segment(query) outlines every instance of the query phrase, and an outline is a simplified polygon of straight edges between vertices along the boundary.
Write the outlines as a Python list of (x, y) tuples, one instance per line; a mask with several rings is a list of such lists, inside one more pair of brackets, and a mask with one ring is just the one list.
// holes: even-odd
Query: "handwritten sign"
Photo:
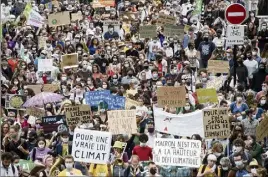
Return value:
[(136, 113), (136, 110), (118, 110), (116, 111), (109, 111), (107, 112), (108, 118), (109, 132), (112, 132), (112, 134), (132, 134), (137, 133)]
[(96, 164), (105, 164), (109, 161), (111, 145), (112, 138), (112, 134), (109, 132), (94, 131), (90, 130), (80, 129), (76, 128), (74, 132), (74, 137), (72, 147), (72, 157), (73, 155), (75, 161), (80, 162)]
[(263, 141), (264, 138), (267, 137), (268, 133), (268, 119), (266, 114), (265, 117), (260, 123), (256, 130), (256, 135), (257, 141)]
[(72, 21), (74, 21), (78, 20), (79, 21), (83, 19), (83, 15), (80, 13), (71, 13), (71, 17)]
[(140, 31), (140, 38), (152, 38), (156, 37), (157, 33), (156, 35), (157, 27), (154, 25), (149, 25), (147, 26), (140, 26), (139, 33)]
[(70, 54), (62, 55), (61, 58), (61, 65), (63, 69), (66, 68), (73, 68), (78, 67), (78, 54), (76, 53), (72, 53), (74, 54)]
[(32, 91), (36, 94), (42, 93), (41, 92), (42, 85), (27, 85), (27, 89), (28, 88), (32, 90), (34, 90)]
[(59, 90), (59, 85), (55, 84), (44, 84), (43, 89), (44, 92), (54, 92)]
[(76, 106), (72, 106), (68, 107), (65, 108), (66, 116), (66, 121), (68, 126), (72, 125), (76, 125), (81, 124), (90, 123), (91, 110), (89, 106), (87, 105), (80, 105)]
[(169, 15), (166, 15), (162, 13), (160, 13), (157, 21), (157, 24), (162, 25), (171, 24), (175, 24), (176, 22), (176, 18)]
[(201, 141), (197, 140), (177, 139), (167, 139), (155, 138), (154, 145), (154, 152), (155, 152), (153, 160), (157, 165), (179, 166), (188, 167), (199, 168), (201, 164)]
[(218, 103), (217, 94), (215, 89), (213, 88), (209, 88), (211, 89), (198, 89), (196, 90), (198, 98), (199, 103)]
[(53, 68), (53, 59), (38, 59), (38, 71), (44, 71), (42, 72), (51, 71)]
[(46, 133), (50, 133), (54, 131), (58, 132), (67, 131), (68, 131), (66, 124), (65, 117), (65, 115), (57, 115), (55, 116), (47, 116), (42, 118), (42, 125), (44, 129), (45, 134)]
[(34, 107), (30, 107), (32, 108), (26, 108), (26, 114), (39, 118), (40, 117), (44, 117), (45, 115), (45, 110), (38, 108)]
[(203, 112), (203, 126), (204, 128), (205, 138), (211, 139), (214, 138), (222, 138), (220, 139), (228, 138), (231, 132), (230, 131), (230, 125), (229, 121), (228, 110), (225, 108), (217, 108), (215, 109), (204, 109)]
[(143, 104), (140, 102), (136, 101), (129, 98), (126, 98), (125, 109), (129, 109), (134, 106), (137, 107), (137, 106), (141, 106)]
[(157, 88), (157, 94), (158, 106), (163, 107), (167, 106), (167, 105), (171, 107), (180, 107), (185, 106), (186, 98), (186, 92), (185, 87), (173, 87), (167, 86), (165, 87), (161, 87)]
[(229, 63), (228, 61), (216, 60), (209, 60), (208, 63), (208, 72), (216, 74), (214, 73), (229, 73)]

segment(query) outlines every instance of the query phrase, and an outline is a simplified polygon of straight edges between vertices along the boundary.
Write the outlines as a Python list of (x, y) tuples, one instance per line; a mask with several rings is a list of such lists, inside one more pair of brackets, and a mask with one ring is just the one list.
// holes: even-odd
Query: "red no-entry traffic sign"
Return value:
[(240, 4), (236, 3), (229, 5), (226, 9), (225, 13), (225, 17), (228, 22), (235, 25), (240, 24), (246, 19), (246, 10), (244, 6)]

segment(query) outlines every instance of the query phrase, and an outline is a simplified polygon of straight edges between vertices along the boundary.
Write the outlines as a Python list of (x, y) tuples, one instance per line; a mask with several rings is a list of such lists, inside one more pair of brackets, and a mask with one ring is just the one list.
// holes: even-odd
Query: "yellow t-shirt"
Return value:
[[(203, 166), (202, 164), (201, 167), (200, 167), (198, 172), (202, 173), (206, 172), (207, 171), (211, 170), (211, 168), (207, 165), (204, 171), (202, 172)], [(212, 174), (208, 174), (203, 177), (214, 177), (214, 175)], [(218, 172), (217, 176), (220, 176), (220, 168), (216, 167), (219, 169), (217, 170)]]
[(62, 171), (58, 174), (58, 177), (62, 177), (77, 176), (83, 176), (82, 172), (80, 170), (72, 168), (74, 169), (70, 172), (69, 171), (68, 173), (66, 169)]
[(89, 173), (93, 175), (93, 177), (107, 177), (109, 176), (108, 169), (108, 168), (106, 164), (91, 164), (89, 169)]
[(69, 155), (69, 151), (68, 153), (69, 149), (68, 144), (62, 144), (62, 156), (63, 156)]

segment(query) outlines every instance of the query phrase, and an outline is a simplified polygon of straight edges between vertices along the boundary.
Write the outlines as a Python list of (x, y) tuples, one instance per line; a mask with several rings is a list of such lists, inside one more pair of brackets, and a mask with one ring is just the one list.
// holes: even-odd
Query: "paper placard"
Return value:
[(209, 88), (211, 89), (198, 89), (196, 90), (198, 98), (198, 102), (202, 104), (205, 103), (218, 103), (218, 100), (216, 90), (213, 88)]
[(199, 168), (201, 164), (201, 141), (197, 140), (177, 139), (167, 139), (155, 138), (154, 143), (154, 154), (153, 161), (158, 165), (175, 166), (188, 167)]
[(174, 35), (180, 36), (184, 35), (184, 30), (181, 26), (171, 25), (165, 25), (164, 32), (165, 35), (168, 36), (176, 36)]
[(44, 18), (37, 12), (35, 10), (31, 10), (27, 21), (27, 25), (35, 26), (36, 27), (41, 28), (44, 22), (43, 23)]
[(66, 68), (71, 68), (78, 67), (78, 54), (76, 53), (72, 53), (74, 54), (70, 54), (62, 55), (61, 58), (61, 65), (63, 69)]
[(92, 3), (92, 7), (94, 8), (105, 7), (114, 7), (115, 5), (115, 0), (94, 0)]
[(268, 133), (268, 119), (266, 114), (265, 117), (260, 123), (258, 127), (257, 125), (256, 133), (256, 137), (257, 141), (263, 141), (264, 138), (267, 137)]
[(181, 107), (185, 106), (186, 98), (186, 92), (185, 87), (177, 87), (166, 86), (162, 87), (158, 87), (157, 90), (157, 98), (158, 106), (161, 107), (169, 106), (170, 107)]
[(213, 109), (204, 109), (203, 112), (203, 126), (204, 128), (205, 138), (210, 139), (216, 138), (221, 139), (228, 138), (231, 132), (230, 131), (230, 125), (229, 121), (228, 110), (225, 108), (217, 108)]
[(112, 138), (112, 134), (109, 132), (94, 131), (90, 130), (80, 129), (76, 128), (74, 132), (72, 148), (72, 155), (74, 159), (74, 161), (81, 162), (96, 164), (107, 164), (109, 160), (110, 155), (110, 151)]
[(154, 25), (149, 25), (147, 26), (140, 26), (139, 33), (140, 31), (140, 38), (153, 38), (157, 36), (156, 31), (157, 31), (157, 27)]
[(71, 23), (70, 16), (70, 12), (68, 11), (63, 11), (65, 12), (61, 12), (50, 14), (48, 16), (48, 23), (49, 27), (55, 27), (60, 26), (67, 25)]
[(136, 110), (119, 110), (115, 111), (109, 111), (107, 112), (108, 118), (108, 122), (109, 132), (116, 135), (119, 134), (132, 134), (137, 133), (136, 113)]
[(42, 118), (42, 125), (45, 133), (50, 133), (54, 131), (59, 132), (68, 131), (68, 130), (65, 119), (65, 115), (57, 115), (53, 116), (47, 116)]
[(43, 89), (44, 92), (54, 92), (59, 90), (59, 85), (55, 84), (44, 84)]
[(229, 63), (228, 61), (216, 60), (209, 60), (208, 63), (208, 72), (216, 74), (217, 73), (229, 73)]
[(51, 71), (53, 68), (53, 59), (38, 59), (38, 71), (44, 71), (42, 72)]
[(226, 44), (229, 45), (243, 45), (244, 43), (244, 32), (245, 30), (243, 25), (228, 25), (227, 28), (227, 33)]
[(38, 118), (46, 116), (45, 115), (45, 110), (38, 108), (32, 107), (30, 108), (26, 108), (26, 114), (33, 116)]
[(142, 103), (131, 99), (130, 98), (126, 98), (125, 109), (129, 109), (134, 106), (137, 107), (138, 106), (142, 106)]
[(73, 125), (78, 125), (83, 124), (90, 123), (91, 114), (91, 110), (89, 106), (87, 105), (79, 105), (77, 106), (70, 106), (65, 108), (66, 121), (68, 126)]
[(38, 37), (38, 49), (45, 48), (47, 46), (46, 42), (46, 38), (42, 36)]

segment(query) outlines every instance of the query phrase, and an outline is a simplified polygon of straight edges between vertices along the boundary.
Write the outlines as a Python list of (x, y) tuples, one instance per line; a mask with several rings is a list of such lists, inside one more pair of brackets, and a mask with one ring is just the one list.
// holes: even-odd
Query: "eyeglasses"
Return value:
[(249, 167), (251, 168), (255, 168), (256, 169), (260, 167), (254, 165)]
[(2, 128), (7, 128), (8, 129), (10, 127), (4, 127)]

